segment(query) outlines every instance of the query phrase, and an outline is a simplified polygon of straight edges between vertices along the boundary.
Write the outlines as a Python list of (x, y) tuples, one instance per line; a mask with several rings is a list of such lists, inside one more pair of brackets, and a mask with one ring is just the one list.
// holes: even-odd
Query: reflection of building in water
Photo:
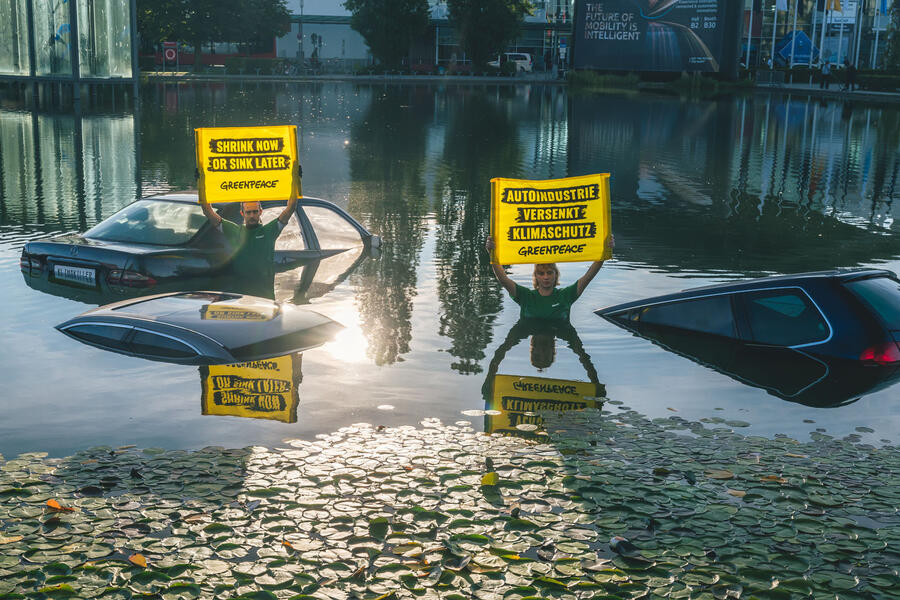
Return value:
[[(570, 100), (570, 118), (580, 126), (570, 129), (570, 172), (587, 172), (598, 163), (613, 174), (611, 182), (617, 239), (623, 241), (620, 259), (667, 269), (708, 272), (800, 272), (894, 259), (900, 252), (894, 229), (892, 207), (900, 164), (900, 113), (891, 108), (846, 109), (843, 104), (785, 97), (738, 98), (722, 102), (682, 102), (676, 99), (636, 97), (623, 104), (620, 99), (576, 96)], [(696, 252), (698, 235), (705, 251)]]
[(302, 381), (302, 352), (279, 357), (237, 364), (202, 366), (200, 372), (202, 389), (201, 394), (201, 414), (206, 415), (230, 416), (281, 421), (294, 424), (297, 420), (297, 409), (299, 402), (299, 386)]
[[(605, 386), (599, 382), (596, 370), (577, 333), (570, 323), (531, 319), (522, 319), (514, 325), (493, 356), (482, 390), (486, 408), (485, 432), (534, 438), (542, 435), (542, 411), (558, 412), (602, 407), (602, 401), (605, 394)], [(589, 382), (518, 375), (500, 375), (498, 370), (508, 352), (526, 339), (530, 338), (529, 351), (531, 364), (539, 371), (550, 367), (556, 358), (555, 345), (557, 339), (563, 340), (574, 353), (587, 374)]]
[(140, 193), (135, 121), (133, 115), (90, 115), (81, 113), (59, 114), (0, 110), (0, 197), (4, 206), (2, 224), (45, 225), (52, 229), (85, 229), (134, 200)]

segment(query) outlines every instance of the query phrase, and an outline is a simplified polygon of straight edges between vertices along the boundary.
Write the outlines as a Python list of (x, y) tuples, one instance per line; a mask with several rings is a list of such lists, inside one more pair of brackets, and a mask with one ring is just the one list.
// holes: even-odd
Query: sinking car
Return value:
[(303, 351), (322, 345), (344, 328), (340, 324), (325, 316), (309, 309), (258, 297), (211, 291), (160, 294), (117, 302), (87, 311), (56, 326), (59, 331), (80, 342), (108, 351), (158, 361), (190, 365), (230, 364), (261, 360)]
[(608, 307), (594, 312), (611, 322), (661, 346), (750, 385), (760, 387), (781, 398), (817, 406), (836, 406), (892, 384), (900, 377), (900, 281), (892, 271), (867, 269), (807, 273), (707, 286)]
[[(44, 292), (65, 295), (65, 289), (124, 293), (137, 289), (145, 293), (166, 290), (166, 285), (174, 283), (184, 289), (185, 280), (209, 278), (227, 273), (232, 252), (220, 231), (210, 225), (203, 213), (196, 193), (175, 193), (145, 198), (130, 204), (85, 232), (29, 242), (24, 246), (19, 262), (27, 285)], [(275, 251), (276, 272), (282, 272), (360, 247), (370, 250), (380, 247), (380, 238), (370, 233), (350, 215), (333, 203), (318, 198), (304, 197), (298, 202), (296, 212), (277, 240)], [(222, 217), (237, 223), (242, 223), (239, 203), (213, 204)], [(281, 202), (263, 202), (263, 224), (275, 218), (287, 203)], [(204, 289), (202, 285), (190, 285), (190, 289)]]

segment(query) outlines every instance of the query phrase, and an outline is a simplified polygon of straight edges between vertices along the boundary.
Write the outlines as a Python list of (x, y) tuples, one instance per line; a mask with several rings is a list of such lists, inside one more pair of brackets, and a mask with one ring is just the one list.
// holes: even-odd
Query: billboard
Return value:
[(632, 71), (660, 71), (719, 72), (725, 48), (726, 17), (734, 12), (727, 9), (728, 0), (577, 0), (574, 39), (574, 68), (579, 69), (594, 69)]

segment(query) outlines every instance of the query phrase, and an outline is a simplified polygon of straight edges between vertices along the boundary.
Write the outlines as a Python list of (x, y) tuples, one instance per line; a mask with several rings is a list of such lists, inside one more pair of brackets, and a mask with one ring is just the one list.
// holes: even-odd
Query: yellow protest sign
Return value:
[(274, 420), (290, 423), (297, 422), (297, 408), (299, 401), (298, 385), (302, 378), (301, 368), (302, 354), (298, 353), (269, 359), (226, 365), (201, 366), (201, 382), (202, 386), (201, 405), (203, 415), (222, 415)]
[(197, 128), (195, 132), (196, 163), (199, 174), (198, 188), (201, 201), (214, 203), (277, 200), (287, 200), (300, 197), (302, 193), (298, 168), (296, 125), (280, 126)]
[(530, 433), (542, 426), (543, 420), (537, 412), (542, 411), (566, 411), (600, 407), (601, 403), (595, 396), (598, 390), (597, 384), (589, 382), (509, 375), (495, 375), (493, 382), (492, 395), (487, 409), (501, 413), (486, 416), (485, 428), (487, 432), (528, 437)]
[(609, 173), (538, 181), (495, 178), (491, 180), (492, 188), (491, 230), (495, 245), (492, 262), (496, 264), (542, 263), (606, 260), (611, 255), (604, 247), (610, 231)]

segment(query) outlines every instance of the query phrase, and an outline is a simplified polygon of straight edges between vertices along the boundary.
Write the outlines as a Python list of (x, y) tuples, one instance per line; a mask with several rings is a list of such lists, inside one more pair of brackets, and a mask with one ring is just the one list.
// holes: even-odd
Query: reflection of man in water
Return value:
[(242, 202), (241, 213), (244, 221), (244, 225), (238, 225), (220, 217), (207, 202), (201, 202), (204, 213), (214, 227), (222, 231), (233, 252), (231, 263), (231, 273), (234, 278), (234, 291), (270, 298), (274, 298), (274, 250), (276, 240), (294, 212), (297, 200), (291, 198), (278, 218), (264, 225), (261, 224), (262, 207), (259, 202)]

